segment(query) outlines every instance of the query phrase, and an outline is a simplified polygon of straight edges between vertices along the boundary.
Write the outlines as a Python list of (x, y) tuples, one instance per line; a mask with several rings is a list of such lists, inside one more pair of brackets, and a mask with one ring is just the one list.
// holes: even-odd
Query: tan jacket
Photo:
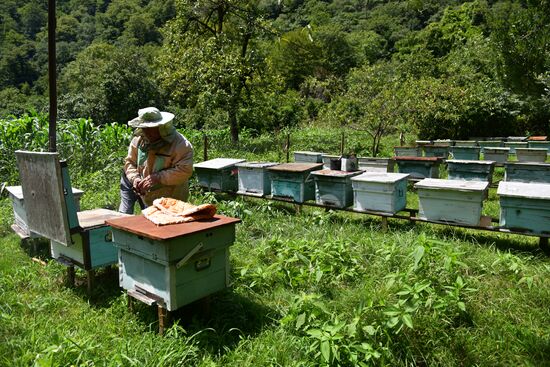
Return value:
[(160, 185), (156, 185), (146, 194), (141, 197), (146, 205), (151, 205), (154, 199), (161, 197), (169, 197), (186, 201), (189, 193), (188, 181), (192, 174), (193, 168), (193, 148), (190, 142), (180, 133), (176, 133), (174, 140), (156, 151), (152, 150), (145, 152), (138, 148), (141, 137), (137, 136), (133, 138), (130, 144), (127, 157), (125, 158), (124, 169), (128, 179), (133, 184), (135, 179), (147, 177), (153, 173), (156, 173), (160, 179)]

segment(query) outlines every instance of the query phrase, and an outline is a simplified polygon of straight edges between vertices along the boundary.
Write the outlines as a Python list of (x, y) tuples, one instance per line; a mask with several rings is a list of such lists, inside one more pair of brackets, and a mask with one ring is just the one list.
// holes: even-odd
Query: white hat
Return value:
[(149, 107), (138, 110), (138, 117), (128, 122), (128, 125), (134, 128), (147, 128), (156, 127), (167, 123), (173, 120), (174, 114), (167, 112), (160, 112), (157, 108), (153, 107)]

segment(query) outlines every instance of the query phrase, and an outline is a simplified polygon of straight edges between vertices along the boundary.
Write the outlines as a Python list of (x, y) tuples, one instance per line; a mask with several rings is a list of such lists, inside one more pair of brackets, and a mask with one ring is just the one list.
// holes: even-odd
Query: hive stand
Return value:
[(65, 161), (60, 162), (58, 153), (15, 151), (16, 155), (23, 195), (25, 199), (24, 204), (29, 231), (50, 240), (52, 257), (67, 267), (68, 284), (74, 285), (74, 266), (79, 267), (87, 272), (87, 282), (88, 294), (91, 294), (95, 269), (117, 263), (117, 250), (112, 243), (111, 227), (104, 225), (105, 220), (128, 215), (105, 209), (96, 209), (77, 212), (75, 201), (72, 190), (67, 165)]

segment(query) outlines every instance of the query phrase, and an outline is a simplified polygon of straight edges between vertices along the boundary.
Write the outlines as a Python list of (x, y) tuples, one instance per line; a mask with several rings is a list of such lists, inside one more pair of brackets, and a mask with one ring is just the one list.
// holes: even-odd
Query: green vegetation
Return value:
[[(127, 296), (120, 290), (115, 269), (101, 270), (93, 295), (88, 299), (83, 272), (77, 272), (77, 288), (64, 286), (65, 267), (45, 257), (47, 243), (34, 252), (11, 232), (11, 205), (5, 194), (0, 200), (0, 366), (93, 366), (166, 366), (187, 365), (280, 366), (433, 365), (453, 366), (472, 365), (544, 365), (548, 359), (550, 302), (548, 258), (538, 249), (536, 238), (390, 220), (388, 233), (381, 232), (380, 218), (352, 213), (327, 211), (305, 207), (299, 214), (292, 205), (264, 200), (202, 193), (193, 180), (191, 190), (193, 203), (214, 202), (221, 213), (243, 219), (237, 228), (237, 242), (231, 247), (232, 287), (212, 297), (208, 307), (202, 302), (183, 308), (174, 314), (175, 323), (163, 338), (157, 335), (156, 309), (138, 303), (133, 313), (126, 308)], [(73, 143), (59, 146), (68, 160), (74, 186), (85, 189), (82, 208), (115, 207), (118, 203), (118, 174), (130, 131), (107, 125), (99, 127), (84, 119), (60, 123), (59, 135), (70, 134)], [(286, 134), (253, 137), (244, 129), (239, 145), (232, 144), (228, 129), (208, 132), (211, 157), (242, 157), (259, 160), (285, 160), (282, 147)], [(46, 133), (45, 116), (37, 115), (10, 121), (0, 120), (1, 141), (11, 145), (1, 152), (3, 175), (10, 177), (9, 184), (18, 183), (12, 148), (41, 149), (48, 143), (39, 137)], [(339, 152), (340, 131), (313, 128), (290, 131), (292, 150), (318, 149), (335, 154)], [(362, 154), (369, 151), (368, 135), (350, 134), (346, 146)], [(184, 131), (196, 147), (199, 162), (203, 135), (195, 130)], [(496, 195), (492, 189), (484, 214), (497, 216)], [(386, 155), (394, 142), (384, 137), (380, 149)], [(410, 206), (415, 206), (416, 195), (409, 195)], [(44, 260), (47, 265), (31, 260), (31, 256)]]

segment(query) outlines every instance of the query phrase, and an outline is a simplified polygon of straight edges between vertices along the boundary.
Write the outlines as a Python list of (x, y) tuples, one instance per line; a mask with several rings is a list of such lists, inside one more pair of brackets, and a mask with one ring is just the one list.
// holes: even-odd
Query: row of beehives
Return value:
[[(284, 164), (252, 162), (241, 160), (220, 158), (196, 164), (195, 169), (200, 186), (210, 190), (230, 192), (262, 197), (285, 198), (298, 204), (311, 200), (325, 207), (344, 208), (353, 207), (355, 211), (370, 212), (392, 215), (406, 208), (406, 203), (408, 174), (388, 172), (367, 172), (359, 171), (351, 172), (323, 169), (322, 163), (288, 163)], [(441, 179), (425, 178), (415, 184), (419, 199), (419, 217), (425, 220), (475, 226), (480, 225), (483, 202), (487, 197), (489, 180)], [(550, 232), (550, 183), (533, 183), (506, 181), (499, 183), (498, 192), (501, 210), (500, 225), (504, 228), (527, 231), (542, 234)]]

